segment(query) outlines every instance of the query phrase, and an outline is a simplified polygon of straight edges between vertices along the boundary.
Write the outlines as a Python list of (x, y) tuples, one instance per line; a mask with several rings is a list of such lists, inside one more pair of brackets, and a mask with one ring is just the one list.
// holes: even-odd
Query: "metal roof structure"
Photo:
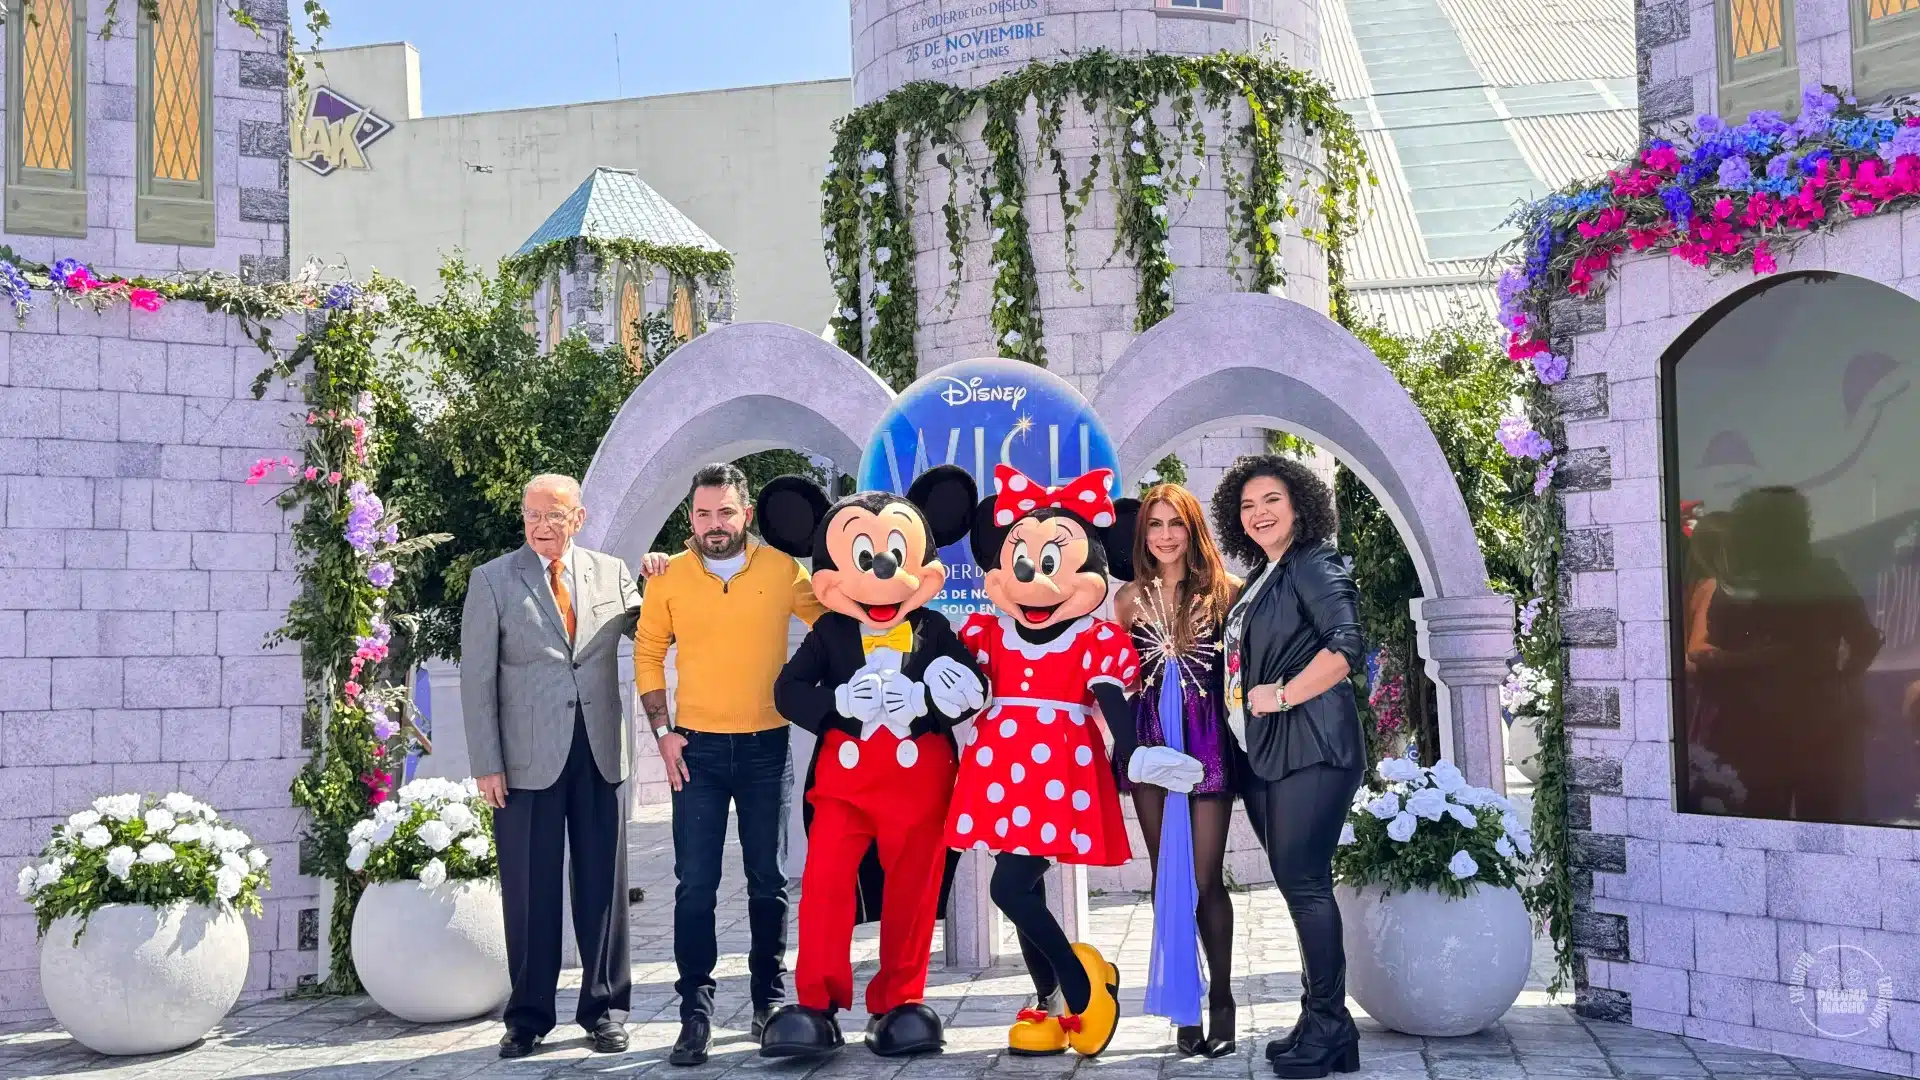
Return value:
[(1638, 143), (1632, 0), (1332, 0), (1321, 7), (1321, 66), (1355, 123), (1380, 184), (1363, 192), (1364, 220), (1347, 259), (1348, 286), (1355, 306), (1397, 332), (1421, 336), (1459, 314), (1495, 311), (1492, 283), (1480, 264), (1515, 234), (1500, 224), (1517, 205), (1579, 178), (1600, 175)]
[(692, 247), (716, 252), (725, 250), (711, 236), (629, 170), (599, 167), (573, 192), (521, 246), (515, 254), (524, 254), (552, 241), (581, 237), (636, 240), (666, 247)]

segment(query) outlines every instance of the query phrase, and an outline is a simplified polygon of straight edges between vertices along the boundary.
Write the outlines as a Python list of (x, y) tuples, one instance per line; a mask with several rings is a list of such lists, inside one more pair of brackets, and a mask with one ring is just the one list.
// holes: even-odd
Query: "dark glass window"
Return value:
[(1912, 826), (1920, 824), (1920, 421), (1920, 303), (1882, 284), (1835, 274), (1799, 274), (1770, 279), (1711, 312), (1670, 351), (1665, 373), (1667, 480), (1680, 805), (1684, 811), (1777, 819)]

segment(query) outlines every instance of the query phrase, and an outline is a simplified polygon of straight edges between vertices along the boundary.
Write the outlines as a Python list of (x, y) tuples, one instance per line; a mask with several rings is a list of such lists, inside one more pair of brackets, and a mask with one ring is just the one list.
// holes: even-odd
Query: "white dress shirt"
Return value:
[(557, 609), (559, 605), (557, 596), (552, 591), (553, 576), (552, 565), (556, 561), (561, 565), (561, 575), (566, 584), (570, 596), (576, 607), (576, 618), (577, 616), (578, 591), (575, 570), (575, 548), (569, 543), (559, 560), (543, 560), (550, 592), (554, 598)]

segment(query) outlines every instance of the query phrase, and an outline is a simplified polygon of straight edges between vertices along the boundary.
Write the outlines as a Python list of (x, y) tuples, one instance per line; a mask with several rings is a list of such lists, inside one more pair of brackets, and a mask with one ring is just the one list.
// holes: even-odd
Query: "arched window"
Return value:
[(550, 278), (547, 288), (548, 295), (547, 312), (547, 345), (550, 350), (558, 346), (564, 334), (564, 302), (562, 284), (562, 276), (557, 272)]
[(633, 269), (622, 266), (618, 294), (618, 314), (619, 341), (628, 360), (637, 371), (643, 369), (645, 362), (645, 338), (641, 323), (644, 317), (644, 308), (640, 283)]
[(1668, 352), (1664, 377), (1670, 638), (1675, 654), (1675, 725), (1682, 811), (1817, 822), (1920, 826), (1920, 755), (1913, 736), (1920, 719), (1920, 352), (1920, 303), (1886, 286), (1858, 278), (1825, 273), (1776, 276), (1730, 299), (1704, 317)]
[(675, 280), (672, 307), (672, 332), (679, 341), (689, 341), (696, 331), (693, 290), (690, 283), (683, 280)]
[(1718, 73), (1717, 113), (1736, 124), (1755, 109), (1772, 109), (1791, 115), (1798, 111), (1800, 90), (1793, 0), (1715, 0), (1716, 38)]
[(37, 0), (30, 9), (6, 20), (6, 117), (8, 162), (5, 198), (5, 230), (13, 233), (73, 237), (87, 236), (86, 143), (86, 4), (81, 0)]
[(211, 246), (216, 242), (212, 166), (212, 73), (214, 48), (212, 0), (155, 0), (151, 12), (146, 2), (139, 5), (137, 62), (138, 94), (138, 152), (136, 238), (143, 242)]

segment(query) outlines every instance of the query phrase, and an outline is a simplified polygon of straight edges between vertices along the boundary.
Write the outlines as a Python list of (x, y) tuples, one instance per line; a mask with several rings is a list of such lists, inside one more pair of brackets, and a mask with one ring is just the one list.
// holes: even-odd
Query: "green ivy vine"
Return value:
[[(1075, 231), (1104, 170), (1116, 197), (1114, 257), (1124, 254), (1137, 271), (1135, 330), (1146, 330), (1173, 311), (1168, 241), (1174, 204), (1196, 190), (1211, 150), (1205, 117), (1243, 116), (1222, 135), (1231, 269), (1241, 287), (1263, 292), (1283, 283), (1279, 238), (1301, 209), (1287, 194), (1290, 177), (1282, 149), (1289, 130), (1316, 141), (1325, 158), (1307, 237), (1326, 250), (1337, 315), (1345, 305), (1339, 281), (1341, 247), (1358, 226), (1360, 189), (1373, 182), (1356, 131), (1328, 85), (1311, 75), (1259, 57), (1225, 52), (1205, 57), (1127, 56), (1098, 49), (1066, 60), (1035, 63), (977, 88), (911, 82), (842, 119), (822, 190), (823, 236), (838, 302), (831, 329), (841, 347), (861, 358), (898, 390), (916, 374), (912, 266), (900, 255), (906, 250), (921, 152), (930, 145), (949, 178), (941, 215), (951, 280), (947, 303), (958, 300), (969, 222), (978, 217), (988, 229), (993, 270), (991, 322), (1002, 354), (1042, 365), (1046, 358), (1028, 216), (1027, 168), (1051, 171), (1062, 221), (1069, 281), (1079, 289)], [(1076, 182), (1057, 143), (1073, 102), (1103, 122), (1103, 141)], [(978, 114), (989, 159), (979, 171), (968, 158), (957, 129)], [(1030, 109), (1038, 125), (1031, 147), (1019, 127)], [(1173, 114), (1170, 127), (1155, 123), (1155, 112), (1164, 108)], [(1199, 163), (1190, 176), (1182, 170), (1189, 158)]]
[(631, 267), (663, 267), (679, 279), (712, 287), (720, 284), (734, 270), (735, 260), (731, 252), (688, 245), (662, 245), (636, 239), (577, 236), (550, 241), (524, 253), (508, 257), (502, 265), (507, 272), (526, 282), (540, 282), (552, 273), (570, 270), (583, 255), (593, 257), (603, 264), (624, 263)]

